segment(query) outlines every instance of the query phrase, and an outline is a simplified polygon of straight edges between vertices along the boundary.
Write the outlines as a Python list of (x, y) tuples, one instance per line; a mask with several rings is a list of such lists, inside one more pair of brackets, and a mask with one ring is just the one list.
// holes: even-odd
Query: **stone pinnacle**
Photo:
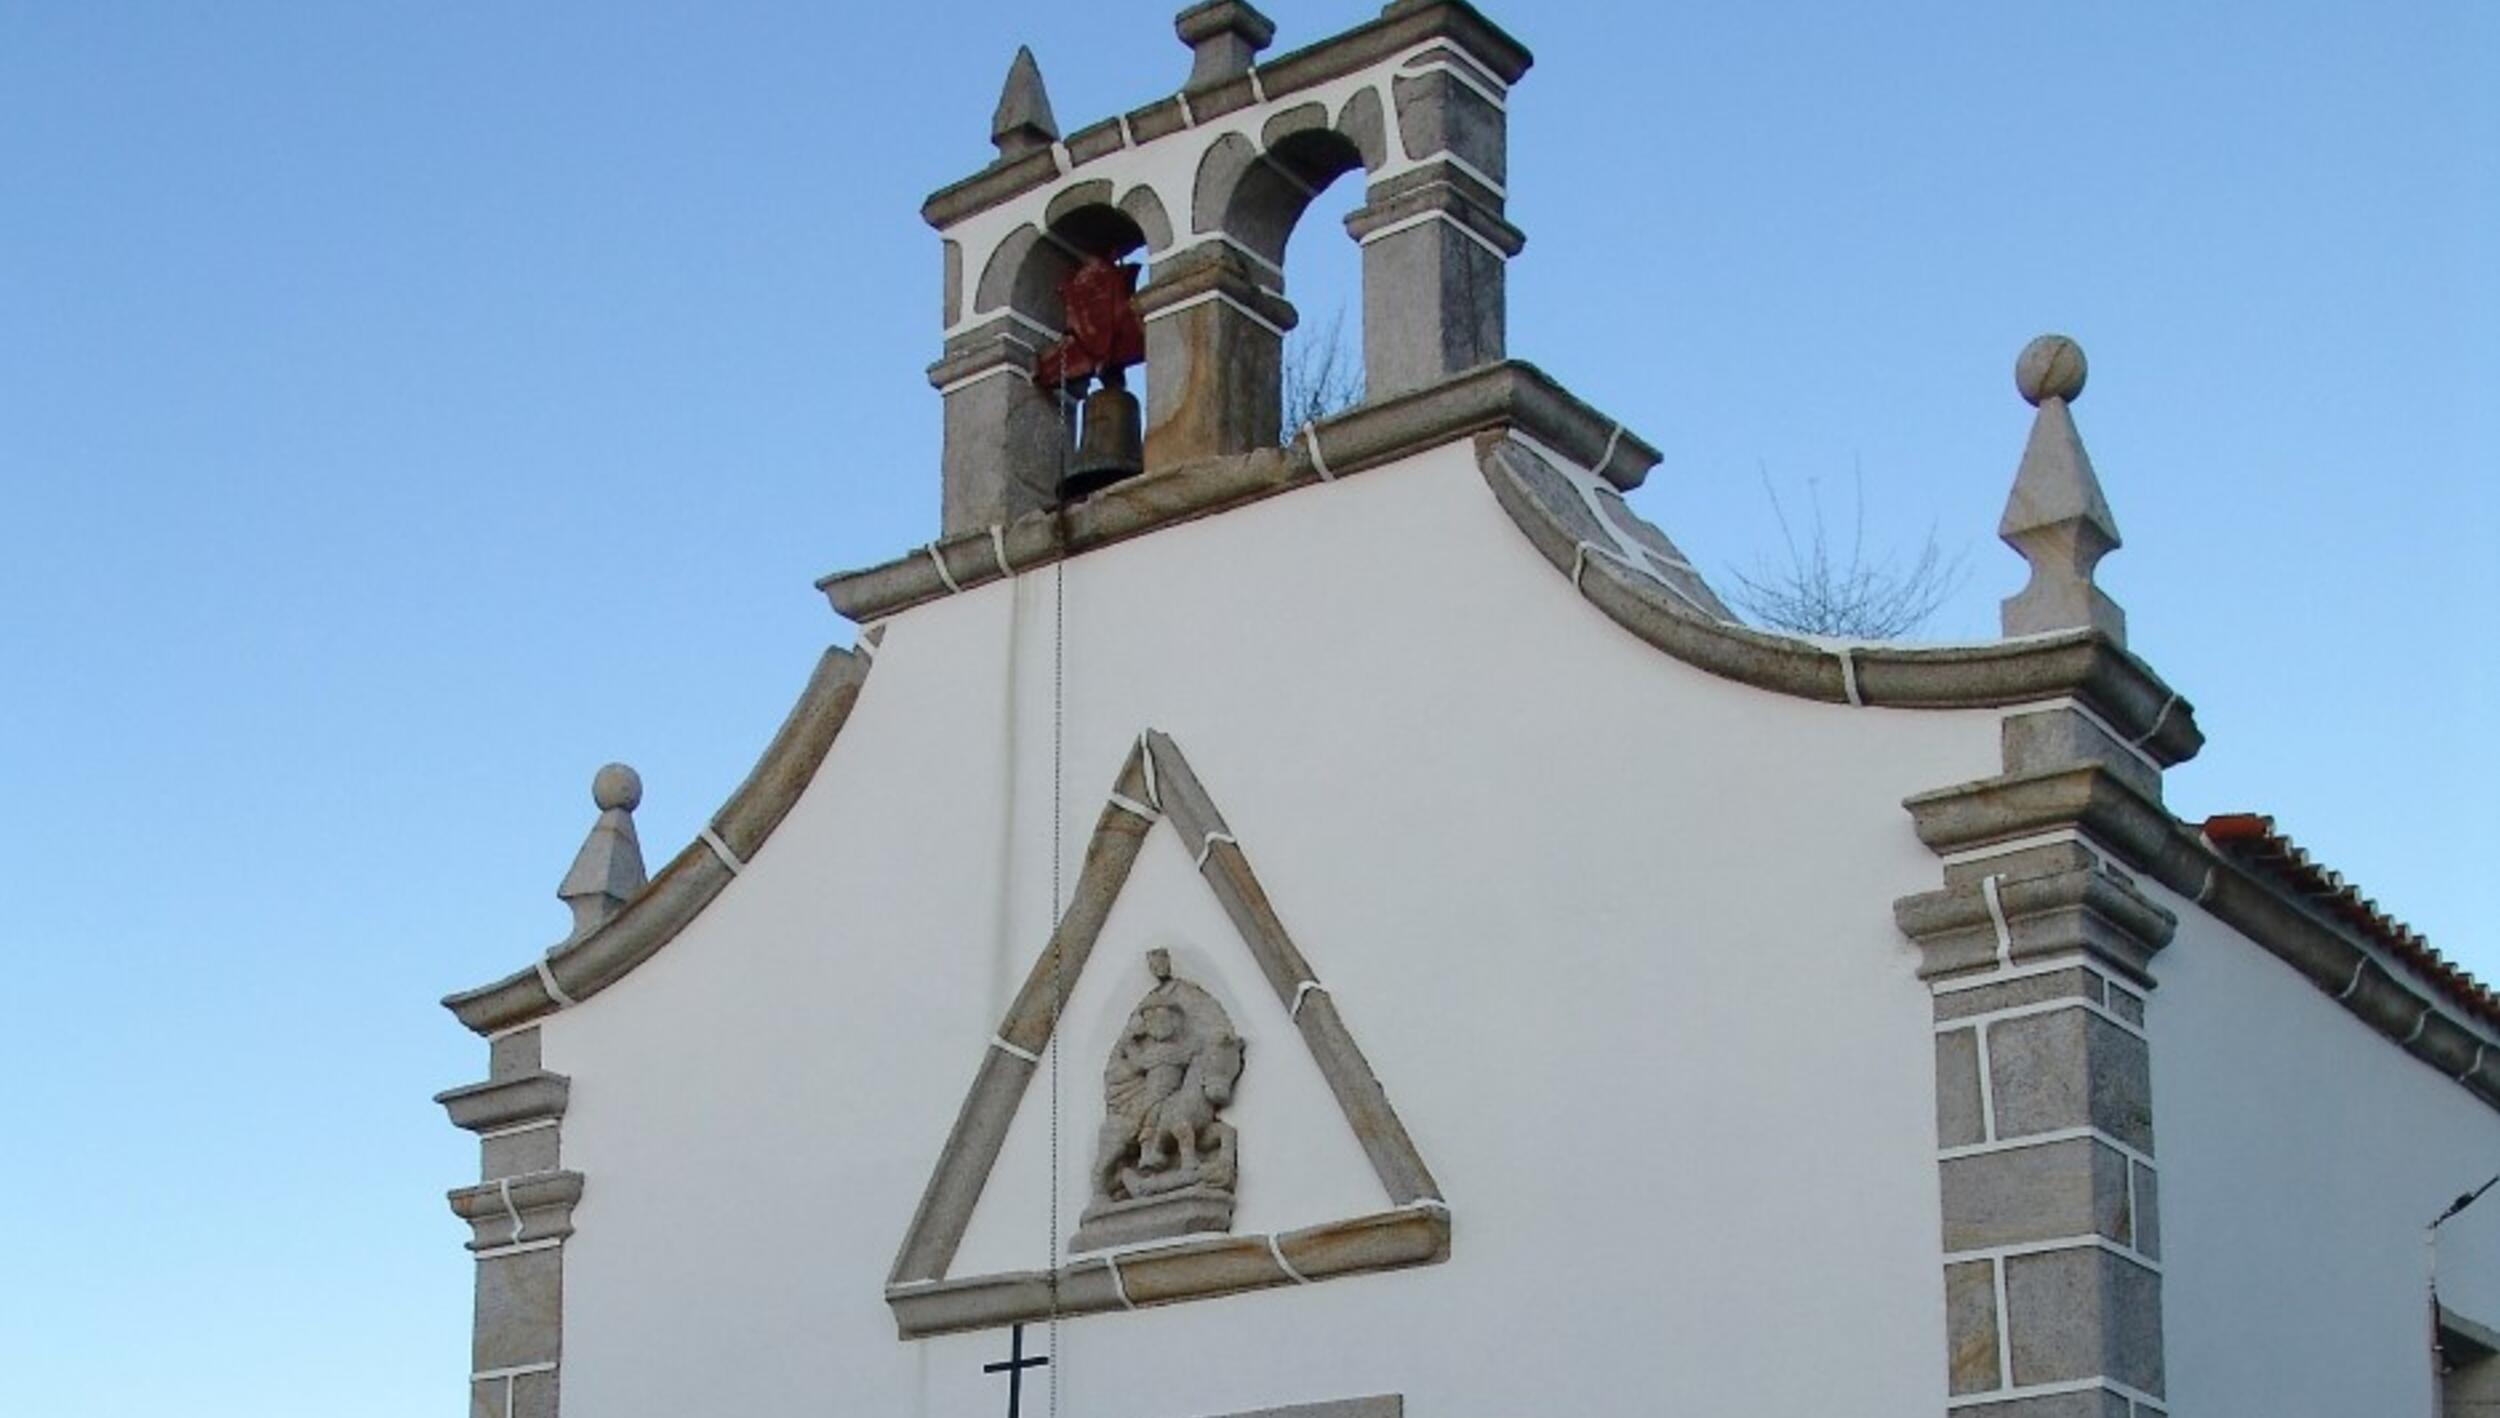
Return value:
[(1249, 72), (1259, 51), (1272, 42), (1276, 27), (1271, 19), (1244, 0), (1207, 0), (1181, 11), (1174, 21), (1177, 35), (1193, 51), (1193, 67), (1184, 87), (1194, 89), (1219, 83)]
[(2072, 416), (2070, 404), (2083, 390), (2087, 367), (2080, 347), (2063, 335), (2044, 335), (2027, 344), (2016, 362), (2017, 389), (2038, 410), (1999, 528), (1999, 536), (2030, 562), (2031, 579), (2019, 593), (2002, 603), (2002, 632), (2010, 636), (2089, 627), (2100, 629), (2123, 645), (2125, 636), (2124, 612), (2094, 583), (2094, 569), (2102, 557), (2123, 543)]
[(572, 910), (575, 922), (566, 942), (584, 938), (617, 914), (646, 883), (646, 875), (632, 814), (641, 799), (642, 787), (638, 774), (626, 764), (612, 763), (601, 768), (593, 780), (593, 799), (601, 813), (559, 887), (558, 895)]
[(1011, 65), (993, 119), (992, 139), (1003, 161), (1050, 147), (1060, 136), (1038, 64), (1029, 47), (1020, 47)]

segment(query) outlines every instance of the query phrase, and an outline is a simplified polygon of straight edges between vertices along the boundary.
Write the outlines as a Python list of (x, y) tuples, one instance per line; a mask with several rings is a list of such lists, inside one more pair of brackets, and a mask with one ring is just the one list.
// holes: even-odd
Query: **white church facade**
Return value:
[[(1178, 94), (1063, 135), (1026, 57), (996, 115), (997, 160), (928, 201), (945, 259), (943, 524), (932, 543), (821, 585), (861, 634), (828, 652), (750, 777), (697, 838), (645, 879), (630, 770), (601, 771), (598, 820), (564, 884), (573, 933), (511, 976), (445, 1001), (487, 1044), (488, 1076), (441, 1099), (483, 1145), (480, 1179), (451, 1193), (477, 1264), (473, 1412), (478, 1418), (1042, 1414), (1111, 1418), (1461, 1418), (1640, 1413), (2010, 1418), (2500, 1413), (2500, 1196), (2439, 1218), (2500, 1168), (2500, 1001), (2250, 816), (2186, 823), (2162, 806), (2163, 774), (2202, 746), (2188, 700), (2137, 656), (2091, 571), (2118, 537), (2072, 417), (2086, 369), (2071, 341), (2035, 341), (2015, 370), (2033, 419), (2001, 530), (2032, 567), (1997, 640), (1943, 646), (1796, 639), (1743, 625), (1625, 499), (1658, 452), (1504, 348), (1504, 114), (1529, 52), (1466, 3), (1402, 0), (1349, 32), (1262, 63), (1274, 27), (1246, 3), (1216, 0), (1179, 17), (1194, 63)], [(1279, 428), (1284, 243), (1314, 191), (1360, 169), (1366, 398), (1301, 430)]]

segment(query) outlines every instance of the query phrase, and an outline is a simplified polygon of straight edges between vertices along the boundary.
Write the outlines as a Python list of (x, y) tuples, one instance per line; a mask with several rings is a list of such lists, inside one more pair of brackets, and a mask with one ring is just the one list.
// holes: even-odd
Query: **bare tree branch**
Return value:
[(1807, 480), (1811, 522), (1803, 544), (1765, 467), (1760, 471), (1786, 553), (1786, 565), (1758, 563), (1754, 573), (1736, 572), (1733, 603), (1746, 617), (1766, 627), (1801, 634), (1869, 640), (1898, 639), (1922, 626), (1960, 585), (1965, 573), (1965, 552), (1945, 553), (1931, 526), (1918, 552), (1905, 563), (1892, 556), (1870, 561), (1866, 553), (1862, 469), (1853, 469), (1853, 502), (1845, 555), (1835, 548), (1819, 497), (1819, 480)]
[(1359, 356), (1349, 351), (1344, 335), (1344, 307), (1340, 304), (1324, 329), (1307, 323), (1287, 336), (1283, 360), (1281, 442), (1291, 442), (1305, 426), (1329, 417), (1361, 402), (1365, 395), (1364, 372)]

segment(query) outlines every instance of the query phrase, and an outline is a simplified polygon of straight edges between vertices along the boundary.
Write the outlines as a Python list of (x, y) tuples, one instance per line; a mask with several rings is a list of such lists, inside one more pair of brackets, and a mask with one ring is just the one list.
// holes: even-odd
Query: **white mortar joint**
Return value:
[(1203, 870), (1215, 845), (1219, 842), (1230, 843), (1238, 849), (1238, 839), (1228, 832), (1219, 830), (1210, 832), (1203, 838), (1196, 856), (1195, 866), (1199, 869)]
[(2002, 877), (1998, 874), (1990, 874), (1982, 880), (1982, 892), (1987, 911), (1995, 931), (1998, 959), (2001, 965), (2011, 966), (2011, 938), (2009, 925), (2002, 905), (1999, 888)]
[(559, 1008), (570, 1008), (578, 1002), (565, 992), (554, 976), (547, 957), (543, 956), (534, 962), (534, 967), (539, 980), (547, 994)]
[(731, 873), (733, 877), (742, 875), (747, 865), (717, 833), (708, 822), (700, 831), (699, 838)]

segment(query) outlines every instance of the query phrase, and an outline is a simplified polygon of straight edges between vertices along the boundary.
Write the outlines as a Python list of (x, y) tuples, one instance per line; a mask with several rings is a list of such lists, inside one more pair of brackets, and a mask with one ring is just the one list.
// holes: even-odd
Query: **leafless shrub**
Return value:
[(1324, 328), (1307, 323), (1287, 336), (1283, 360), (1281, 441), (1290, 442), (1305, 426), (1334, 415), (1361, 402), (1365, 395), (1364, 373), (1358, 352), (1349, 350), (1344, 331), (1344, 308), (1340, 306)]
[(1765, 468), (1761, 475), (1787, 553), (1785, 565), (1761, 561), (1753, 573), (1737, 572), (1733, 603), (1750, 619), (1763, 626), (1793, 633), (1853, 639), (1877, 640), (1901, 638), (1924, 625), (1959, 586), (1966, 572), (1964, 552), (1945, 552), (1932, 527), (1914, 556), (1869, 558), (1865, 547), (1863, 473), (1853, 469), (1851, 518), (1845, 546), (1837, 545), (1825, 518), (1817, 480), (1807, 480), (1810, 524), (1803, 542)]

